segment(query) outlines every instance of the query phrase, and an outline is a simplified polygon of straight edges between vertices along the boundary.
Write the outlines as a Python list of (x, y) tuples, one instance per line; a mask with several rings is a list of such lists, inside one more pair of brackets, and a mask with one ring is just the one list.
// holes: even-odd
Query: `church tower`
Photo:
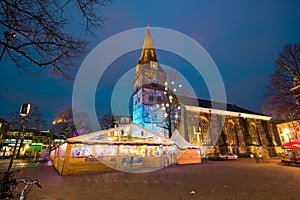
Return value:
[(164, 94), (164, 85), (166, 81), (167, 75), (165, 71), (160, 67), (154, 46), (150, 30), (149, 24), (148, 26), (141, 54), (138, 62), (136, 66), (136, 71), (133, 80), (133, 122), (155, 132), (159, 133), (164, 134), (163, 124), (164, 122), (164, 111), (157, 106), (163, 102)]

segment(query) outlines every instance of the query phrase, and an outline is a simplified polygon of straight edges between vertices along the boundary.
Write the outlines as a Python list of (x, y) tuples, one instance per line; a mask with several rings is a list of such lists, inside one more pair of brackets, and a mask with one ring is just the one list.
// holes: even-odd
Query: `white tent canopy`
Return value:
[(155, 144), (174, 145), (175, 143), (169, 139), (165, 138), (162, 136), (156, 133), (144, 128), (141, 126), (132, 123), (130, 124), (121, 126), (114, 128), (99, 131), (91, 133), (68, 139), (69, 144), (70, 143), (75, 143), (77, 142), (91, 144), (112, 143), (117, 144), (131, 143), (140, 144)]
[(174, 142), (175, 142), (178, 147), (180, 148), (184, 148), (191, 147), (192, 145), (192, 144), (185, 140), (180, 134), (177, 129), (175, 130), (174, 131), (170, 139)]

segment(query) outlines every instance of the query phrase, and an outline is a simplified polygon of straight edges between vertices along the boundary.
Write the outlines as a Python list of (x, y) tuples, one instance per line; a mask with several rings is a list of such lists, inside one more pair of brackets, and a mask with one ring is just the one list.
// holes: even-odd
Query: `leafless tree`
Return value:
[(98, 120), (101, 128), (103, 130), (105, 130), (113, 127), (114, 123), (113, 114), (111, 113), (107, 113), (109, 114), (105, 114)]
[(69, 29), (75, 17), (76, 21), (82, 22), (81, 27), (88, 33), (92, 33), (94, 27), (102, 24), (104, 19), (101, 13), (100, 8), (109, 4), (111, 0), (37, 0), (33, 1), (13, 0), (0, 0), (0, 61), (4, 58), (13, 61), (20, 70), (35, 74), (42, 69), (47, 69), (51, 75), (72, 79), (76, 71), (78, 58), (84, 53), (87, 45), (87, 41), (77, 36), (80, 33), (70, 33)]
[(300, 111), (295, 99), (294, 95), (290, 89), (300, 84), (300, 44), (286, 44), (283, 48), (275, 62), (275, 69), (271, 77), (271, 82), (268, 92), (265, 96), (265, 101), (262, 105), (262, 109), (266, 115), (267, 114), (272, 115), (273, 118), (283, 117), (284, 118), (289, 117), (290, 113), (294, 112), (296, 110)]
[[(45, 120), (40, 112), (39, 106), (34, 104), (30, 106), (32, 107), (31, 108), (29, 112), (24, 121), (23, 128), (26, 129), (43, 129), (46, 124), (46, 120)], [(8, 114), (9, 116), (9, 123), (10, 129), (13, 129), (18, 130), (20, 126), (22, 118), (19, 111), (15, 111)]]
[(72, 108), (67, 108), (56, 116), (52, 123), (51, 131), (55, 134), (58, 135), (63, 134), (67, 137), (71, 136), (72, 132), (75, 128), (73, 117)]
[(78, 129), (78, 134), (80, 135), (90, 133), (92, 131), (91, 122), (88, 115), (86, 114), (88, 113), (80, 112), (78, 113), (73, 113), (73, 117), (75, 122), (76, 122), (76, 129)]

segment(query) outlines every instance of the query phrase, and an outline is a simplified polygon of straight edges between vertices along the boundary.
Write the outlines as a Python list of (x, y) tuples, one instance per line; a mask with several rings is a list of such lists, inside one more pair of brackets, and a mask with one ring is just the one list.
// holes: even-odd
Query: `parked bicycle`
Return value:
[[(3, 200), (7, 200), (16, 199), (25, 200), (27, 195), (28, 195), (33, 185), (35, 185), (39, 187), (39, 188), (43, 188), (42, 187), (40, 183), (37, 179), (25, 178), (15, 178), (15, 173), (21, 170), (22, 169), (17, 169), (19, 170), (15, 170), (8, 172), (1, 172), (0, 192), (0, 199)], [(17, 186), (22, 183), (25, 185), (21, 191)]]
[(23, 184), (25, 185), (21, 192), (20, 197), (19, 199), (21, 200), (25, 200), (26, 198), (26, 196), (30, 191), (33, 185), (37, 185), (38, 187), (42, 189), (42, 187), (40, 183), (37, 179), (34, 179), (34, 180), (30, 178), (25, 178), (21, 179), (17, 179), (16, 182), (17, 184), (21, 183), (25, 183)]

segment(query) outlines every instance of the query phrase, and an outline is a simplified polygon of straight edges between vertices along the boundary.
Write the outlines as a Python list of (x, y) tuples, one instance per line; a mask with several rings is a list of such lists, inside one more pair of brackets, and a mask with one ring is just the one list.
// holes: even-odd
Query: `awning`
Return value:
[(190, 143), (183, 138), (177, 130), (174, 130), (174, 131), (170, 139), (174, 142), (175, 142), (178, 147), (181, 148), (188, 148), (192, 146), (191, 143)]
[(285, 143), (281, 146), (284, 148), (296, 149), (300, 149), (300, 140), (296, 140), (286, 143)]

